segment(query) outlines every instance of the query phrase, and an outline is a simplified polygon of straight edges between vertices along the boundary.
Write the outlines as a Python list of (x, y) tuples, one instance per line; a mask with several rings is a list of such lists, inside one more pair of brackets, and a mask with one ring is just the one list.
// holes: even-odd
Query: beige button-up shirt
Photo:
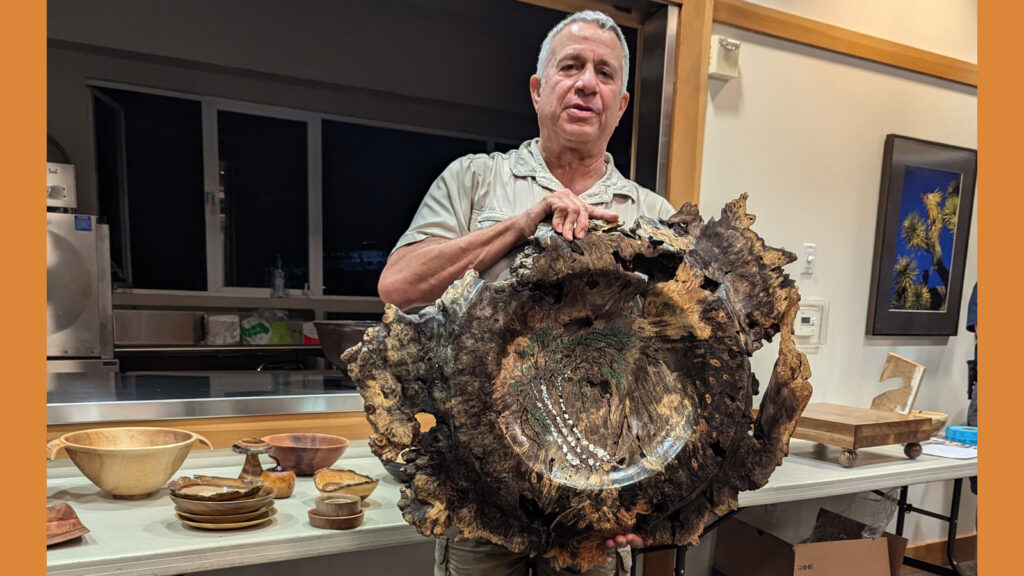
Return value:
[[(454, 239), (518, 215), (541, 200), (546, 195), (566, 188), (550, 172), (541, 155), (538, 138), (506, 153), (474, 154), (461, 157), (448, 166), (431, 186), (418, 209), (409, 228), (400, 238), (394, 249), (433, 237)], [(667, 218), (676, 211), (664, 198), (622, 176), (614, 166), (611, 155), (606, 153), (606, 170), (604, 176), (578, 198), (582, 201), (617, 213), (624, 224), (630, 225), (640, 216)], [(512, 252), (486, 271), (479, 271), (484, 280), (493, 281), (506, 274), (517, 251)]]

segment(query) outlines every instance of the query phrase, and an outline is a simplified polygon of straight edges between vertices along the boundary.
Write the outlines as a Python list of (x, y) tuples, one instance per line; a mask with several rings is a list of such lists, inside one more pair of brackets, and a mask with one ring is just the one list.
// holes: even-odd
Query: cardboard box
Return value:
[(735, 518), (725, 523), (716, 530), (716, 545), (714, 555), (714, 573), (723, 576), (872, 576), (899, 575), (906, 543), (905, 539), (889, 534), (879, 538), (864, 538), (796, 544), (792, 544)]

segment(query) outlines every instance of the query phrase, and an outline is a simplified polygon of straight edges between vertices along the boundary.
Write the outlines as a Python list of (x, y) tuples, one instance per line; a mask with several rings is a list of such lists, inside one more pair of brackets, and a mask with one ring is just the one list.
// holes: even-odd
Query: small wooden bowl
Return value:
[(259, 481), (254, 482), (250, 480), (199, 475), (190, 477), (186, 476), (180, 477), (169, 483), (168, 488), (173, 495), (179, 498), (198, 501), (221, 501), (234, 500), (252, 496), (259, 492), (263, 484)]
[(174, 503), (177, 511), (198, 515), (223, 515), (242, 514), (260, 509), (273, 501), (275, 494), (274, 488), (264, 484), (256, 495), (240, 499), (223, 501), (199, 501), (176, 497), (173, 494), (169, 496)]
[(352, 516), (358, 514), (361, 508), (362, 498), (355, 495), (342, 493), (342, 494), (321, 495), (316, 498), (316, 505), (315, 510), (319, 515), (327, 517), (339, 517)]
[(948, 420), (948, 414), (940, 412), (917, 410), (913, 410), (910, 415), (917, 416), (923, 416), (931, 418), (932, 422), (932, 436), (942, 436)]
[(46, 545), (48, 546), (79, 537), (90, 531), (84, 526), (71, 506), (63, 502), (47, 507), (47, 536)]
[(315, 527), (325, 529), (342, 530), (355, 528), (362, 524), (364, 513), (361, 509), (357, 514), (351, 516), (333, 517), (323, 516), (317, 513), (316, 508), (308, 510), (308, 515), (310, 524)]
[(297, 476), (310, 476), (318, 469), (329, 467), (337, 461), (347, 448), (349, 444), (348, 439), (338, 436), (314, 433), (291, 433), (266, 436), (261, 439), (275, 447), (269, 456), (277, 462), (280, 468), (294, 470)]
[(348, 469), (338, 469), (324, 468), (316, 472), (313, 477), (315, 486), (322, 495), (348, 494), (354, 495), (364, 499), (370, 495), (378, 485), (379, 480)]

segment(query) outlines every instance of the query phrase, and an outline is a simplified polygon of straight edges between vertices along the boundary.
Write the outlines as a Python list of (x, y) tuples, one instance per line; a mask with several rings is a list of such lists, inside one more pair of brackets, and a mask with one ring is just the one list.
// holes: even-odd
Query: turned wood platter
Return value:
[[(796, 255), (768, 245), (752, 230), (745, 195), (723, 207), (720, 218), (704, 221), (691, 203), (667, 220), (642, 218), (628, 226), (592, 224), (586, 237), (570, 242), (543, 225), (515, 258), (507, 279), (484, 283), (471, 269), (434, 304), (412, 315), (387, 305), (381, 325), (367, 329), (362, 341), (341, 356), (362, 397), (372, 430), (371, 450), (387, 465), (403, 454), (411, 481), (402, 487), (402, 517), (425, 535), (440, 536), (454, 525), (463, 538), (486, 540), (529, 555), (550, 557), (559, 565), (583, 569), (608, 559), (605, 538), (634, 531), (649, 544), (695, 544), (709, 516), (736, 509), (738, 491), (762, 487), (787, 451), (791, 432), (811, 393), (808, 363), (792, 342), (792, 324), (800, 303), (796, 285), (782, 269)], [(750, 356), (778, 335), (778, 357), (756, 419), (750, 413), (759, 384), (750, 369)], [(432, 414), (437, 424), (424, 433), (415, 415)]]
[(869, 447), (920, 442), (926, 441), (931, 437), (932, 419), (926, 416), (910, 415), (859, 407), (827, 403), (810, 403), (804, 410), (797, 424), (793, 437), (851, 450)]

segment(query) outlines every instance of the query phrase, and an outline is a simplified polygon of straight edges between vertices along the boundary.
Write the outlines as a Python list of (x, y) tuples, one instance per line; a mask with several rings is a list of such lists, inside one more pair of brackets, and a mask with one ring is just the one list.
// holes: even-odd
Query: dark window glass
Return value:
[(637, 43), (637, 30), (629, 27), (621, 27), (629, 50), (630, 76), (628, 82), (627, 90), (630, 94), (630, 100), (608, 144), (607, 150), (612, 156), (617, 170), (626, 177), (630, 178), (632, 151), (634, 105), (637, 69), (636, 63)]
[(309, 229), (308, 224), (308, 172), (307, 127), (305, 122), (231, 112), (219, 111), (218, 117), (221, 223), (224, 260), (224, 286), (271, 287), (273, 270), (279, 257), (285, 270), (286, 288), (302, 289), (309, 279), (308, 262)]
[(389, 253), (408, 226), (429, 186), (452, 160), (469, 153), (486, 152), (486, 142), (482, 141), (366, 126), (325, 120), (322, 127), (323, 158), (324, 294), (376, 296), (378, 279)]
[[(207, 290), (201, 107), (197, 101), (105, 88), (93, 99), (103, 99), (95, 126), (100, 212), (111, 225), (112, 248), (118, 246), (118, 252), (112, 262), (122, 265), (125, 259), (130, 260), (131, 284), (136, 288), (192, 290)], [(127, 242), (131, 257), (123, 258), (122, 229), (128, 224)], [(123, 186), (119, 175), (123, 155)]]

